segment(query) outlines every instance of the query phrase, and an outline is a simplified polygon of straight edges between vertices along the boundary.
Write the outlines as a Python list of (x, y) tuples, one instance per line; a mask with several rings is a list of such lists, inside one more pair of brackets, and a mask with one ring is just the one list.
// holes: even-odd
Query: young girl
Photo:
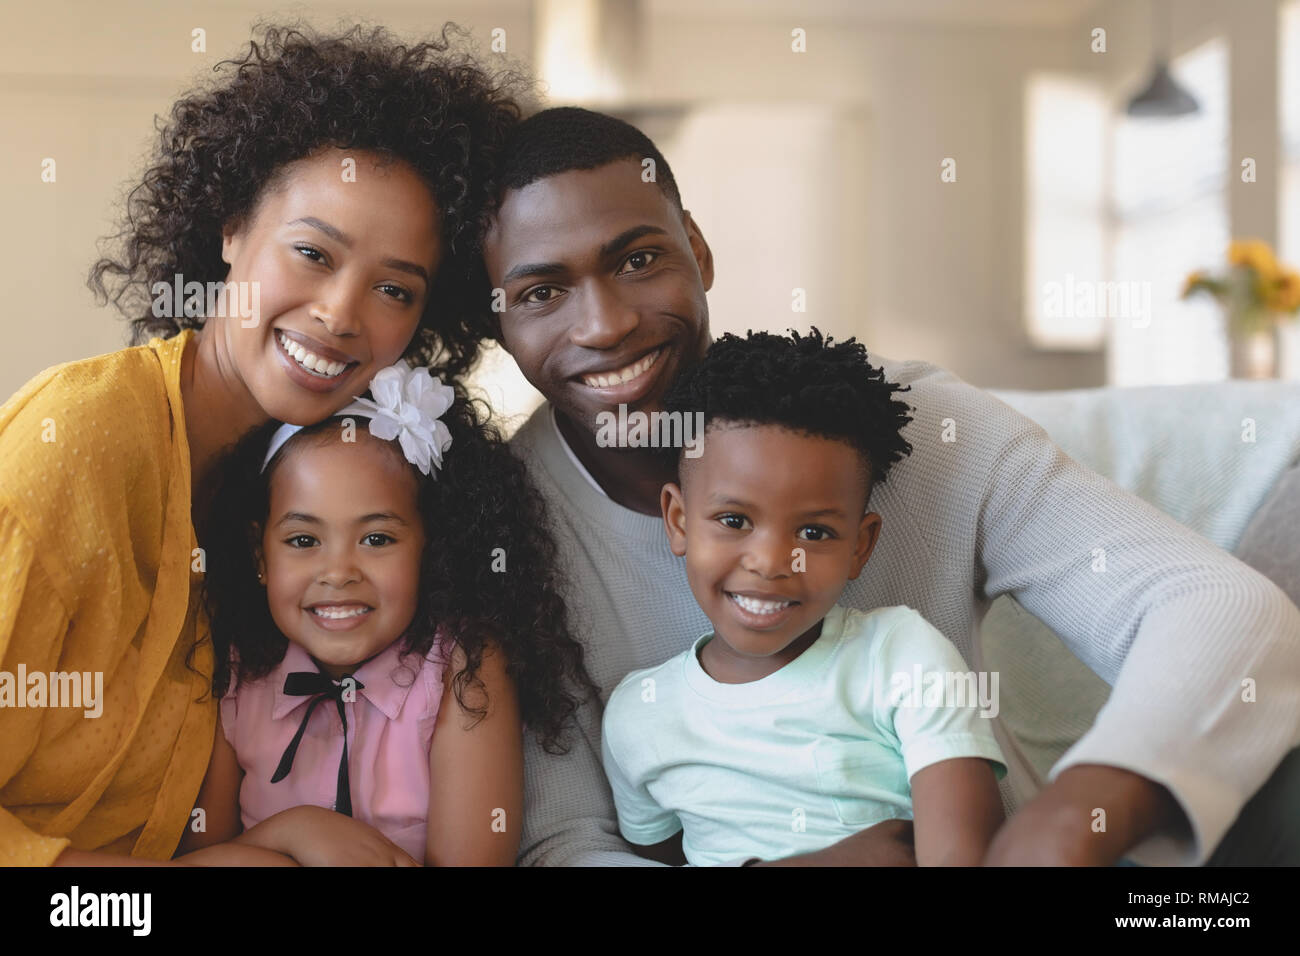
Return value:
[(127, 200), (122, 230), (92, 272), (92, 286), (131, 320), (135, 347), (49, 369), (34, 378), (0, 408), (0, 612), (0, 672), (102, 673), (102, 718), (84, 716), (88, 708), (0, 707), (0, 863), (31, 865), (169, 861), (186, 826), (210, 753), (217, 708), (210, 692), (213, 663), (199, 596), (203, 578), (194, 526), (209, 507), (211, 479), (222, 451), (269, 420), (314, 424), (338, 412), (380, 370), (401, 359), (455, 373), (471, 362), (478, 342), (463, 326), (475, 303), (469, 280), (498, 144), (520, 115), (508, 81), (486, 72), (449, 37), (401, 44), (382, 30), (357, 28), (332, 37), (269, 27), (236, 59), (175, 103), (161, 130), (149, 167)]
[(523, 799), (521, 719), (553, 750), (577, 704), (571, 689), (591, 690), (553, 582), (553, 555), (538, 502), (519, 463), (457, 390), (438, 383), (425, 369), (400, 365), (381, 371), (370, 387), (375, 400), (361, 399), (316, 426), (261, 429), (237, 448), (203, 540), (209, 541), (207, 590), (218, 661), (215, 690), (224, 695), (209, 769), (197, 802), (206, 827), (188, 831), (180, 847), (188, 863), (268, 862), (257, 848), (303, 864), (513, 865), (518, 850)]

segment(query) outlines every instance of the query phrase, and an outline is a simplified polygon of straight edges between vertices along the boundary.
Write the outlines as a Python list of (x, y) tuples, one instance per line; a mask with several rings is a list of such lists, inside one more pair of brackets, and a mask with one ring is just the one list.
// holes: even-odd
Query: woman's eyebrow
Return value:
[[(291, 221), (286, 225), (304, 224), (316, 229), (348, 249), (352, 247), (352, 239), (346, 233), (331, 224), (314, 217), (307, 216)], [(427, 270), (421, 265), (405, 260), (392, 257), (388, 257), (381, 260), (381, 265), (414, 275), (420, 278), (427, 284), (429, 279)]]

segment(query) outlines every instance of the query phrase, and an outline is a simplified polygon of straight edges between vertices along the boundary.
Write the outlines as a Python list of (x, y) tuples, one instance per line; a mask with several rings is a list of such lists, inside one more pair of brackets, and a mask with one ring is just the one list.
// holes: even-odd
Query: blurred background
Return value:
[[(294, 17), (324, 28), (366, 20), (414, 40), (452, 20), (471, 30), (485, 60), (504, 56), (535, 73), (548, 104), (581, 104), (618, 114), (643, 127), (664, 153), (715, 254), (718, 278), (709, 299), (714, 332), (818, 326), (839, 336), (857, 335), (875, 354), (932, 361), (983, 387), (1033, 390), (1214, 381), (1231, 376), (1300, 378), (1300, 282), (1286, 264), (1300, 262), (1300, 0), (419, 0), (293, 4), (216, 0), (188, 4), (59, 0), (8, 8), (0, 48), (0, 201), (4, 348), (0, 350), (0, 393), (6, 396), (48, 365), (120, 348), (128, 328), (114, 311), (96, 306), (84, 282), (99, 237), (112, 232), (120, 202), (144, 168), (157, 115), (220, 59), (242, 52), (255, 21)], [(498, 352), (485, 359), (477, 380), (507, 415), (523, 415), (538, 398)], [(45, 159), (57, 160), (56, 182), (41, 179)]]

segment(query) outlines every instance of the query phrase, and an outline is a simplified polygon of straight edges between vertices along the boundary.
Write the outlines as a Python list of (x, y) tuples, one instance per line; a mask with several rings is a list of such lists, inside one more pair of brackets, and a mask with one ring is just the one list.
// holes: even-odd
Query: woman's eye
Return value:
[(319, 250), (313, 247), (306, 245), (295, 245), (294, 249), (304, 257), (313, 262), (324, 262), (324, 254)]
[(405, 303), (413, 302), (414, 297), (409, 291), (400, 286), (386, 283), (379, 287), (387, 295)]
[(383, 533), (372, 533), (363, 538), (364, 542), (372, 546), (381, 546), (385, 544), (393, 542), (395, 539), (388, 535)]
[(828, 529), (820, 526), (806, 526), (800, 530), (801, 534), (807, 532), (809, 536), (804, 539), (814, 542), (817, 542), (828, 539), (834, 536), (832, 532)]
[(651, 263), (657, 259), (659, 254), (651, 251), (640, 251), (632, 253), (625, 261), (624, 267), (619, 274), (625, 274), (632, 272), (640, 271), (648, 267)]
[(727, 527), (736, 530), (743, 530), (747, 520), (743, 515), (735, 514), (726, 514), (719, 516), (717, 520)]
[(286, 544), (294, 548), (304, 548), (311, 547), (315, 542), (314, 537), (306, 534), (299, 534), (286, 539)]
[(522, 297), (522, 301), (533, 304), (544, 304), (552, 301), (555, 297), (558, 290), (550, 286), (538, 286), (526, 292)]

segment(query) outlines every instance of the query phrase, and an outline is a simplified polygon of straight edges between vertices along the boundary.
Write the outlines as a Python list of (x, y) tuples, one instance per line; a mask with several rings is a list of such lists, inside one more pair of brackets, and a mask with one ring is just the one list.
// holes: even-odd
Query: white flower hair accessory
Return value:
[[(370, 433), (381, 440), (398, 440), (405, 457), (426, 476), (442, 466), (442, 457), (452, 444), (452, 437), (445, 423), (440, 420), (454, 402), (456, 392), (423, 367), (412, 368), (400, 362), (378, 372), (370, 382), (370, 390), (373, 400), (359, 397), (331, 417), (353, 414), (368, 417)], [(276, 431), (269, 444), (262, 466), (263, 471), (278, 449), (303, 426), (284, 424)]]

